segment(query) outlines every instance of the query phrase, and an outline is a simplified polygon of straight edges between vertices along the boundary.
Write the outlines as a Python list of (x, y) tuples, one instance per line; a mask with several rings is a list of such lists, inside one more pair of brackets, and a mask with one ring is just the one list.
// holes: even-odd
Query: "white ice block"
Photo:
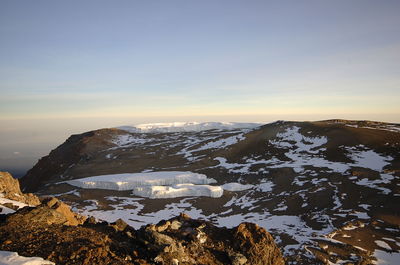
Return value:
[(223, 193), (223, 189), (219, 186), (204, 185), (184, 184), (178, 184), (171, 186), (148, 186), (136, 187), (132, 190), (133, 195), (150, 198), (156, 199), (163, 198), (190, 197), (195, 196), (204, 196), (216, 198), (221, 197)]
[(213, 179), (209, 178), (205, 175), (191, 172), (177, 171), (161, 171), (157, 172), (116, 174), (95, 176), (67, 181), (68, 184), (83, 188), (98, 189), (121, 190), (132, 190), (136, 187), (147, 186), (167, 186), (179, 184), (209, 184), (217, 182)]

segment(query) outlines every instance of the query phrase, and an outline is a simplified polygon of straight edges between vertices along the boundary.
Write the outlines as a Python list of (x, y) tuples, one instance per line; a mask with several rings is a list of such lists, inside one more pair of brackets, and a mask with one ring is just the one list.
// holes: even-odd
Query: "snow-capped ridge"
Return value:
[(140, 124), (132, 126), (121, 126), (116, 128), (123, 130), (133, 133), (148, 133), (157, 132), (161, 133), (172, 132), (187, 132), (194, 131), (217, 130), (224, 130), (245, 129), (249, 129), (258, 127), (262, 125), (261, 123), (250, 123), (228, 122), (202, 122), (204, 123), (196, 122), (173, 122), (169, 123), (154, 123)]

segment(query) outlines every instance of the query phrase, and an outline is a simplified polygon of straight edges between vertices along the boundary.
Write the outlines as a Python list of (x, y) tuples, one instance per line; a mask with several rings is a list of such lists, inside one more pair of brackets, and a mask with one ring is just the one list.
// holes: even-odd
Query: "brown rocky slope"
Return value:
[(271, 235), (263, 228), (251, 223), (243, 223), (236, 227), (231, 229), (217, 227), (203, 220), (195, 220), (184, 214), (166, 221), (162, 221), (156, 225), (148, 225), (136, 230), (120, 219), (114, 223), (98, 222), (93, 218), (86, 218), (72, 212), (68, 206), (54, 198), (42, 199), (41, 204), (36, 207), (25, 207), (9, 215), (0, 215), (0, 250), (13, 251), (25, 256), (38, 256), (59, 264), (231, 264), (235, 265), (248, 264), (284, 264), (284, 260), (280, 251)]

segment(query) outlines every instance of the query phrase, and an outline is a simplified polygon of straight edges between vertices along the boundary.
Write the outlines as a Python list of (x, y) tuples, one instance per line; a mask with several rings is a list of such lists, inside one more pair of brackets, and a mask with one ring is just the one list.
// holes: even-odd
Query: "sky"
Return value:
[(279, 1), (195, 0), (143, 1), (130, 0), (106, 1), (101, 0), (69, 1), (36, 0), (30, 1), (0, 0), (0, 133), (0, 159), (12, 158), (30, 143), (43, 149), (43, 154), (59, 144), (72, 133), (78, 133), (93, 129), (146, 122), (187, 121), (248, 121), (266, 122), (280, 119), (291, 120), (317, 120), (333, 118), (360, 119), (400, 122), (400, 1), (351, 0), (325, 1)]

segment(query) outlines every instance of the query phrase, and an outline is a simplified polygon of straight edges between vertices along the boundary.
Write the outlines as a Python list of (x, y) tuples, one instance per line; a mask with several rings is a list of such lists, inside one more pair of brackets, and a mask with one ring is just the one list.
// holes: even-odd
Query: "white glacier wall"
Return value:
[(223, 189), (219, 186), (204, 185), (186, 184), (177, 184), (172, 186), (149, 186), (135, 187), (132, 192), (133, 195), (155, 199), (164, 198), (188, 197), (199, 196), (204, 196), (216, 198), (221, 197), (223, 193)]
[(91, 189), (126, 190), (132, 190), (132, 194), (137, 196), (151, 198), (166, 198), (187, 197), (204, 196), (217, 198), (222, 196), (224, 190), (231, 191), (242, 191), (250, 189), (255, 185), (245, 185), (238, 183), (227, 183), (221, 186), (217, 185), (213, 186), (208, 184), (216, 183), (215, 179), (209, 178), (203, 174), (181, 171), (161, 171), (159, 172), (127, 173), (121, 174), (102, 175), (66, 181), (68, 184), (82, 188)]
[(66, 181), (68, 184), (82, 188), (118, 190), (132, 190), (137, 187), (146, 186), (169, 186), (179, 184), (209, 184), (217, 182), (213, 179), (209, 178), (205, 175), (191, 172), (181, 171), (161, 171), (157, 172), (135, 173), (114, 174), (96, 176)]

